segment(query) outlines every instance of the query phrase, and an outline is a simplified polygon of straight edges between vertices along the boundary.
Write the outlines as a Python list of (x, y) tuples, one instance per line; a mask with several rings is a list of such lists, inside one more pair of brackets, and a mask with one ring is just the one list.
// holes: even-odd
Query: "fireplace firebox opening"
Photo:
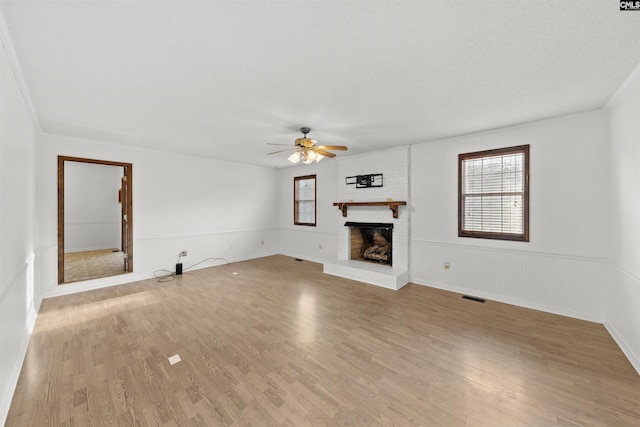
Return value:
[(393, 223), (374, 223), (346, 222), (345, 226), (349, 227), (350, 231), (350, 259), (355, 260), (369, 262), (385, 265), (392, 266), (393, 250), (392, 240), (393, 234)]

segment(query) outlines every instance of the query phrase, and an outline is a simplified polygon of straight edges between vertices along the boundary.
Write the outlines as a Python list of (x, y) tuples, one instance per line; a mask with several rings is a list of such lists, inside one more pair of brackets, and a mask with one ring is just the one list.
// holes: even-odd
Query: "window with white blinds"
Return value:
[(522, 241), (529, 241), (529, 145), (520, 146), (463, 154), (459, 154), (459, 236)]
[(307, 176), (294, 177), (294, 225), (303, 225), (316, 226), (316, 175), (309, 175)]

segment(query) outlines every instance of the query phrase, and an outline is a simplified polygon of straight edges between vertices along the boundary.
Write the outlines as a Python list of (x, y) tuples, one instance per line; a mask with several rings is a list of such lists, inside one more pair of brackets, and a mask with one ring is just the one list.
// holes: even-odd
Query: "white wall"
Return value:
[[(185, 268), (208, 257), (219, 257), (234, 261), (275, 254), (278, 250), (276, 170), (183, 155), (131, 148), (124, 145), (111, 144), (47, 134), (42, 134), (38, 163), (39, 215), (42, 270), (39, 282), (43, 297), (81, 291), (150, 277), (155, 270), (164, 268), (173, 269), (179, 252), (187, 249), (189, 257), (181, 259)], [(133, 246), (134, 256), (133, 273), (83, 282), (61, 285), (57, 284), (57, 155), (79, 157), (132, 163), (133, 213)], [(199, 267), (218, 265), (223, 261), (210, 261)]]
[[(405, 212), (410, 214), (409, 271), (411, 282), (602, 323), (604, 316), (603, 303), (607, 253), (607, 168), (608, 116), (603, 110), (515, 126), (474, 135), (410, 146), (409, 206), (400, 208), (400, 218)], [(461, 153), (530, 143), (530, 193), (530, 242), (514, 242), (457, 237), (457, 160)], [(337, 161), (278, 170), (280, 253), (317, 261), (327, 261), (340, 256), (336, 249), (345, 220), (332, 204), (345, 195), (344, 180), (335, 164), (358, 164), (358, 156), (345, 157)], [(318, 228), (293, 226), (293, 176), (318, 173)], [(369, 163), (363, 173), (377, 173), (384, 167), (384, 158)], [(358, 200), (371, 200), (368, 192), (384, 189), (359, 189)], [(450, 270), (443, 269), (443, 262), (450, 262)], [(322, 252), (317, 249), (320, 242), (324, 242)]]
[[(608, 135), (607, 116), (602, 112), (593, 112), (538, 122), (462, 137), (412, 146), (411, 197), (411, 278), (413, 282), (593, 321), (603, 321), (602, 297), (606, 266), (606, 185), (607, 179), (606, 150)], [(457, 237), (457, 154), (530, 143), (530, 242), (514, 242)], [(450, 270), (443, 269), (443, 262), (450, 262)]]
[(73, 252), (103, 249), (121, 248), (121, 206), (118, 202), (118, 190), (121, 186), (121, 179), (124, 173), (124, 167), (69, 161), (65, 161), (65, 209), (64, 228), (65, 238), (64, 242), (65, 252)]
[[(338, 201), (336, 197), (337, 179), (337, 162), (333, 159), (324, 159), (320, 162), (307, 165), (303, 164), (278, 170), (277, 174), (278, 198), (278, 221), (280, 246), (279, 252), (285, 255), (318, 262), (336, 258), (338, 228), (342, 225), (336, 213), (338, 209), (331, 204)], [(294, 209), (293, 202), (294, 176), (316, 175), (317, 195), (316, 227), (293, 225), (293, 215)]]
[(20, 75), (12, 52), (10, 39), (7, 35), (3, 17), (0, 11), (0, 99), (0, 378), (0, 425), (4, 424), (18, 378), (40, 301), (34, 289), (37, 239), (36, 227), (36, 189), (35, 170), (37, 131), (14, 74)]
[(609, 169), (610, 177), (609, 198), (608, 203), (610, 208), (608, 246), (609, 257), (607, 279), (605, 283), (605, 325), (640, 374), (640, 135), (640, 66), (638, 66), (607, 104), (606, 110), (610, 119)]

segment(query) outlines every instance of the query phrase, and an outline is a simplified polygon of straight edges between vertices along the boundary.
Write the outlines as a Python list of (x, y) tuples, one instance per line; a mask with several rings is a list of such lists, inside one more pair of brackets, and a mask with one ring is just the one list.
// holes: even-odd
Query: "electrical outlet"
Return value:
[(264, 245), (264, 240), (261, 240), (261, 245)]
[(187, 252), (188, 251), (185, 250), (181, 251), (180, 256), (181, 257), (185, 257), (187, 256)]
[(321, 250), (322, 250), (322, 244), (319, 244), (318, 249)]

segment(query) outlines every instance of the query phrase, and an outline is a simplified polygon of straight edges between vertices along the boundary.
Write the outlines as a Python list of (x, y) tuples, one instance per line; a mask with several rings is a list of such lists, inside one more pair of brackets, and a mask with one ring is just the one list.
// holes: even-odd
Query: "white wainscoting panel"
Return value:
[(337, 233), (321, 232), (312, 227), (301, 227), (293, 229), (287, 228), (282, 228), (279, 230), (280, 250), (281, 254), (310, 261), (322, 263), (323, 261), (336, 258), (337, 254)]
[(28, 344), (35, 322), (40, 304), (40, 300), (35, 291), (34, 256), (30, 256), (17, 276), (8, 285), (0, 295), (0, 332), (3, 344), (0, 348), (0, 425), (6, 418), (22, 366)]
[(640, 309), (640, 278), (612, 262), (608, 263), (608, 278), (605, 288), (605, 295), (606, 308), (604, 325), (640, 375)]
[[(599, 258), (579, 257), (559, 254), (537, 253), (414, 240), (411, 247), (412, 260), (411, 281), (416, 283), (529, 308), (595, 322), (602, 323), (604, 317), (603, 290), (606, 277), (606, 260)], [(444, 262), (449, 262), (449, 269), (444, 268)]]

